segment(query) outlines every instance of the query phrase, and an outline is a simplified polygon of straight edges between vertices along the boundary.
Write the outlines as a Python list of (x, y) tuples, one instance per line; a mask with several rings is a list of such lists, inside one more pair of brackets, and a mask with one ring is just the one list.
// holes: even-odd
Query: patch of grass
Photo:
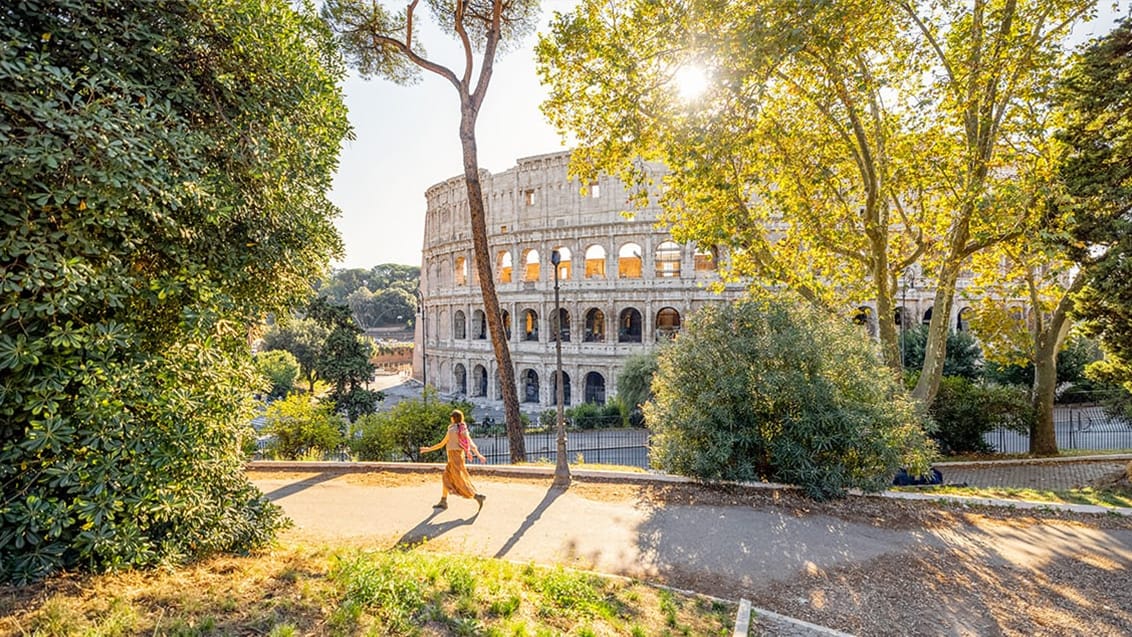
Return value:
[(0, 635), (172, 635), (185, 637), (224, 634), (256, 634), (286, 637), (297, 635), (484, 635), (500, 637), (552, 637), (558, 635), (729, 635), (734, 608), (701, 598), (672, 593), (635, 581), (601, 577), (592, 573), (430, 552), (425, 545), (408, 550), (364, 551), (346, 544), (318, 548), (296, 543), (281, 546), (260, 555), (216, 558), (181, 568), (99, 575), (61, 577), (28, 587), (0, 587)]
[(1044, 490), (1017, 488), (961, 487), (957, 486), (937, 485), (939, 486), (892, 487), (892, 490), (940, 495), (950, 495), (1051, 503), (1081, 504), (1111, 507), (1132, 507), (1132, 490), (1118, 489), (1099, 489), (1087, 488), (1064, 491), (1060, 490)]

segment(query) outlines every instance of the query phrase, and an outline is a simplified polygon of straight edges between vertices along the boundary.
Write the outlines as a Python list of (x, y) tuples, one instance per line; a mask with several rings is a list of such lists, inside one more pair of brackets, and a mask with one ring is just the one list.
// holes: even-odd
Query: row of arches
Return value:
[[(534, 282), (543, 279), (543, 265), (551, 265), (550, 253), (544, 256), (535, 248), (522, 249), (517, 264), (511, 250), (500, 250), (496, 253), (494, 266), (500, 283), (510, 283), (515, 281)], [(556, 246), (551, 252), (557, 251), (559, 256), (558, 273), (559, 280), (584, 279), (606, 279), (608, 259), (606, 248), (599, 244), (592, 244), (583, 251), (579, 272), (575, 269), (573, 252), (567, 246)], [(652, 266), (655, 278), (678, 278), (682, 277), (684, 248), (673, 241), (667, 240), (660, 243), (653, 252)], [(626, 242), (619, 247), (615, 264), (616, 277), (622, 279), (644, 279), (645, 265), (642, 246), (634, 242)], [(453, 281), (456, 286), (464, 286), (478, 282), (477, 274), (469, 259), (463, 255), (457, 255), (454, 262)], [(693, 268), (695, 272), (715, 271), (716, 267), (716, 257), (713, 251), (696, 249), (693, 254)]]
[[(929, 305), (917, 321), (917, 310), (906, 307), (897, 307), (894, 313), (894, 320), (898, 329), (913, 327), (917, 322), (926, 325), (931, 322), (933, 314), (933, 307)], [(868, 306), (860, 306), (854, 313), (852, 319), (855, 324), (865, 326), (871, 335), (876, 335), (877, 326), (874, 310)], [(955, 330), (962, 332), (970, 330), (970, 320), (974, 311), (972, 307), (965, 307), (957, 312)], [(1019, 317), (1022, 310), (1018, 309)]]
[[(453, 388), (456, 393), (464, 396), (488, 398), (488, 370), (482, 363), (474, 365), (469, 379), (468, 371), (462, 362), (453, 366)], [(538, 371), (532, 368), (524, 368), (518, 376), (520, 402), (537, 404), (541, 402), (541, 380)], [(583, 402), (604, 405), (606, 398), (606, 383), (604, 375), (596, 371), (590, 371), (584, 374), (582, 386)], [(572, 383), (569, 373), (563, 371), (563, 401), (565, 405), (572, 405)], [(557, 374), (552, 371), (547, 374), (550, 396), (557, 396)], [(498, 381), (495, 386), (496, 400), (503, 399)]]
[[(452, 338), (456, 340), (487, 340), (486, 315), (482, 309), (477, 309), (472, 314), (469, 331), (467, 316), (463, 310), (456, 310), (453, 315)], [(643, 326), (642, 313), (634, 307), (623, 308), (617, 318), (615, 343), (643, 343)], [(580, 342), (607, 343), (607, 324), (605, 311), (595, 307), (587, 310), (582, 317)], [(657, 338), (672, 338), (679, 332), (682, 321), (679, 311), (671, 307), (664, 307), (657, 312), (654, 323)], [(518, 328), (519, 341), (540, 341), (540, 320), (536, 310), (527, 307), (520, 314)], [(559, 308), (557, 318), (551, 313), (548, 326), (549, 336), (548, 341), (553, 342), (555, 332), (562, 342), (570, 342), (572, 338), (572, 321), (570, 313), (566, 308)], [(511, 340), (513, 336), (511, 315), (507, 310), (502, 310), (502, 318), (506, 339)]]

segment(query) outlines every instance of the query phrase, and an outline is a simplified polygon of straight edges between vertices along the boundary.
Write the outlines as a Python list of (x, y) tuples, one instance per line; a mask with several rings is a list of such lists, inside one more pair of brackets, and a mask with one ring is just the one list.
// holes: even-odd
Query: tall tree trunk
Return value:
[(949, 332), (950, 310), (954, 301), (955, 287), (960, 267), (958, 259), (952, 259), (941, 266), (932, 308), (932, 317), (929, 324), (927, 341), (925, 345), (923, 365), (920, 376), (911, 394), (926, 407), (930, 405), (937, 393), (945, 362), (947, 338)]
[(486, 213), (479, 172), (475, 129), (476, 111), (466, 103), (462, 107), (460, 135), (473, 241), (474, 256), (490, 335), (499, 371), (499, 379), (504, 405), (504, 412), (510, 448), (510, 459), (513, 464), (526, 460), (525, 443), (517, 393), (514, 368), (503, 324), (491, 266), (491, 258), (486, 229)]
[(1042, 322), (1040, 316), (1035, 317), (1034, 342), (1034, 377), (1032, 402), (1035, 412), (1035, 419), (1031, 426), (1030, 437), (1030, 453), (1039, 456), (1050, 456), (1059, 454), (1053, 417), (1054, 403), (1057, 381), (1057, 356), (1068, 334), (1071, 323), (1068, 314), (1074, 296), (1083, 287), (1086, 277), (1079, 273), (1072, 283), (1066, 290), (1047, 322)]

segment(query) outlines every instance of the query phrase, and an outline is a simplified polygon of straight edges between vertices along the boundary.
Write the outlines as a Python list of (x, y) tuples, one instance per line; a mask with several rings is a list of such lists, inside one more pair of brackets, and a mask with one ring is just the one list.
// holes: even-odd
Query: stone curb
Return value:
[(1057, 503), (1022, 500), (1009, 500), (959, 495), (915, 493), (887, 491), (879, 494), (860, 494), (872, 497), (886, 497), (894, 499), (929, 501), (962, 505), (995, 506), (1018, 509), (1033, 510), (1062, 511), (1087, 514), (1112, 514), (1126, 516), (1132, 516), (1132, 508), (1126, 507), (1110, 507), (1098, 505), (1090, 505), (1066, 503)]

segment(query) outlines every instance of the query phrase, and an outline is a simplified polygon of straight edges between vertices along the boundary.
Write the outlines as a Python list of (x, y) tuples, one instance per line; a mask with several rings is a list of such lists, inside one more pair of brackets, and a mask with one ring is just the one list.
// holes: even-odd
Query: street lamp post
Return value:
[(427, 324), (426, 320), (424, 299), (422, 290), (419, 287), (415, 292), (418, 302), (418, 311), (420, 315), (421, 325), (422, 384), (422, 397), (427, 400), (427, 369), (426, 345), (427, 341)]
[(561, 261), (561, 256), (558, 250), (553, 250), (550, 254), (554, 272), (554, 319), (553, 323), (555, 336), (556, 364), (556, 416), (557, 434), (556, 467), (553, 485), (564, 487), (569, 486), (571, 477), (566, 455), (566, 437), (564, 421), (564, 388), (562, 366), (561, 337), (562, 332), (559, 293), (559, 272), (558, 267)]

